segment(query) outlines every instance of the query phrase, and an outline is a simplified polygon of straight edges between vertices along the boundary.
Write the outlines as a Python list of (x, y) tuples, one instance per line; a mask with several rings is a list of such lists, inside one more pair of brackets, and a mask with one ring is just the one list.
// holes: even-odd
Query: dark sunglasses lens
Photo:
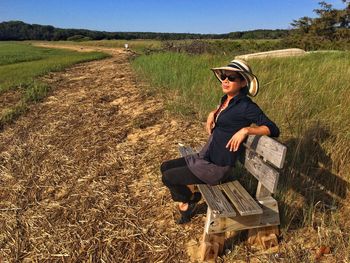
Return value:
[(237, 78), (237, 76), (228, 76), (228, 80), (231, 82), (234, 82)]
[(239, 76), (232, 76), (234, 75), (228, 76), (226, 74), (222, 74), (219, 76), (222, 81), (224, 81), (227, 77), (230, 82), (234, 82), (238, 77)]
[(221, 80), (224, 80), (228, 77), (224, 74), (221, 74), (220, 77)]

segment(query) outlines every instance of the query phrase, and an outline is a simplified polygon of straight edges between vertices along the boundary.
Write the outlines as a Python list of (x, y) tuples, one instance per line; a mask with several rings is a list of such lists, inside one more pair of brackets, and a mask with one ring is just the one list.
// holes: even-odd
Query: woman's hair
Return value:
[(242, 74), (238, 73), (239, 77), (241, 81), (246, 80), (246, 84), (247, 82), (246, 86), (241, 88), (240, 92), (244, 94), (244, 95), (248, 95), (249, 94), (248, 81), (246, 79)]
[(246, 80), (243, 75), (238, 72), (237, 72), (240, 79), (241, 80)]
[(249, 91), (248, 86), (244, 86), (246, 87), (241, 88), (240, 93), (245, 94), (243, 95), (248, 95)]

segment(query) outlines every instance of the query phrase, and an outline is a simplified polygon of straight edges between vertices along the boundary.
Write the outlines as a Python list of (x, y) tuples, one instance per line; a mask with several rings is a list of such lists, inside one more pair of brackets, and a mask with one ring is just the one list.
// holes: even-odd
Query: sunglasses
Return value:
[(226, 74), (222, 74), (219, 76), (222, 81), (223, 81), (227, 78), (230, 82), (233, 82), (237, 80), (238, 79), (240, 79), (240, 77), (235, 75), (231, 75), (227, 76)]

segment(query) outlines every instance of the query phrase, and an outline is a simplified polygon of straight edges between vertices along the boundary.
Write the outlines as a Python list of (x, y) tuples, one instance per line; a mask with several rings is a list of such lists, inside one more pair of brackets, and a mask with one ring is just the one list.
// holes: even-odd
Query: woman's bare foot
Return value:
[(180, 202), (179, 205), (179, 209), (181, 216), (180, 218), (176, 220), (176, 223), (179, 224), (183, 224), (189, 222), (190, 222), (191, 218), (193, 215), (196, 208), (196, 204), (200, 201), (201, 197), (201, 195), (199, 192), (195, 192), (192, 196), (190, 201), (186, 203)]
[(188, 208), (188, 203), (181, 203), (183, 202), (179, 203), (179, 210), (182, 211), (186, 211)]

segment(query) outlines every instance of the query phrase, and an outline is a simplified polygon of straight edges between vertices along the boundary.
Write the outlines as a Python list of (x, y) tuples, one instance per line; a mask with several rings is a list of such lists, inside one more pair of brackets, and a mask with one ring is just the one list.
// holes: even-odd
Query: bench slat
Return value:
[(279, 172), (277, 171), (262, 160), (258, 157), (256, 153), (247, 148), (246, 150), (245, 159), (244, 165), (246, 169), (272, 193), (276, 192), (277, 184), (278, 184)]
[(234, 205), (238, 211), (242, 216), (258, 214), (262, 214), (263, 210), (238, 181), (232, 181), (234, 182), (230, 182), (220, 185), (220, 188), (223, 190), (230, 200)]
[(274, 198), (269, 197), (258, 201), (262, 207), (263, 213), (260, 215), (252, 215), (244, 216), (238, 215), (233, 218), (225, 218), (225, 220), (215, 219), (211, 220), (210, 224), (207, 230), (207, 234), (220, 233), (230, 231), (235, 231), (254, 228), (272, 226), (280, 224), (279, 213), (277, 202)]
[[(215, 217), (220, 216), (225, 216), (223, 217), (232, 216), (236, 216), (236, 213), (232, 206), (223, 194), (218, 186), (212, 186), (201, 184), (197, 185), (205, 200)], [(182, 158), (183, 157), (189, 154), (193, 154), (194, 150), (190, 147), (186, 147), (186, 146), (180, 144), (179, 146), (179, 150), (181, 154)]]
[(236, 213), (232, 206), (223, 194), (219, 186), (210, 186), (203, 184), (199, 184), (198, 187), (210, 209), (211, 209), (214, 216), (215, 217), (232, 217), (236, 216)]
[(278, 168), (282, 168), (284, 164), (287, 148), (286, 146), (275, 140), (267, 136), (250, 135), (247, 139), (246, 146), (251, 149), (255, 151), (265, 159)]

